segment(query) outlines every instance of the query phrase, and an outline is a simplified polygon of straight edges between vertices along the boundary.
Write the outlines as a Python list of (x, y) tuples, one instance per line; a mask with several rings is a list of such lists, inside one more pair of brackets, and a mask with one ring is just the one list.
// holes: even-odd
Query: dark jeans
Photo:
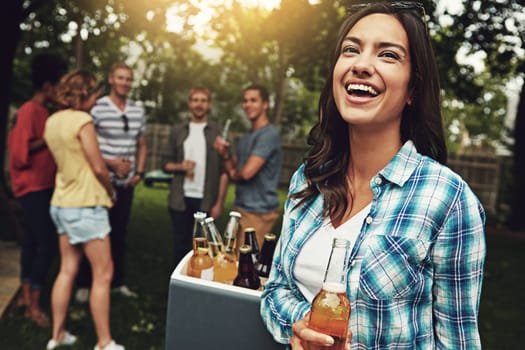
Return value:
[(201, 199), (185, 197), (186, 211), (177, 211), (169, 209), (170, 216), (172, 223), (174, 239), (174, 267), (178, 264), (183, 257), (192, 249), (192, 237), (194, 221), (193, 214), (200, 210)]
[(49, 209), (53, 189), (31, 192), (16, 199), (23, 209), (24, 213), (24, 234), (21, 252), (21, 278), (22, 282), (29, 282), (32, 290), (40, 290), (46, 282), (50, 266), (58, 251), (58, 238), (54, 224), (50, 216)]
[[(134, 193), (134, 187), (122, 187), (116, 186), (117, 196), (117, 201), (113, 207), (109, 210), (109, 217), (111, 228), (110, 236), (111, 244), (111, 248), (114, 270), (112, 284), (112, 289), (124, 285), (124, 266), (126, 242), (127, 230), (127, 226), (129, 221), (132, 205)], [(91, 284), (92, 279), (90, 266), (85, 256), (82, 260), (77, 278), (77, 287), (83, 287), (88, 288)]]

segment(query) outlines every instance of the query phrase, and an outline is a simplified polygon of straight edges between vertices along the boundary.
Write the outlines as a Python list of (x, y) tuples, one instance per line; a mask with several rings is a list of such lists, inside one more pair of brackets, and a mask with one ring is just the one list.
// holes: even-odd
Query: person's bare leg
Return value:
[(59, 237), (59, 243), (61, 263), (59, 273), (54, 283), (51, 296), (53, 332), (52, 338), (56, 341), (62, 341), (64, 336), (64, 325), (73, 285), (82, 254), (81, 248), (72, 245), (69, 243), (67, 235), (61, 234)]
[(113, 272), (113, 264), (111, 256), (111, 252), (109, 234), (103, 240), (97, 239), (85, 243), (84, 250), (92, 269), (92, 284), (90, 294), (90, 307), (96, 332), (98, 339), (98, 345), (102, 348), (111, 342), (112, 338), (109, 325), (110, 303), (110, 288)]

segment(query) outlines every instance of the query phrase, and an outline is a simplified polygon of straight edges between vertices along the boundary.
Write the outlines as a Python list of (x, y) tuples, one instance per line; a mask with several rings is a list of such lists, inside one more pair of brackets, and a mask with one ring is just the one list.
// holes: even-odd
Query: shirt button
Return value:
[(351, 262), (351, 266), (353, 267), (356, 263), (355, 260)]
[(366, 223), (368, 224), (372, 224), (373, 220), (374, 219), (370, 216), (369, 215), (366, 219)]
[(376, 185), (381, 185), (382, 183), (382, 179), (379, 177), (375, 177), (374, 181)]

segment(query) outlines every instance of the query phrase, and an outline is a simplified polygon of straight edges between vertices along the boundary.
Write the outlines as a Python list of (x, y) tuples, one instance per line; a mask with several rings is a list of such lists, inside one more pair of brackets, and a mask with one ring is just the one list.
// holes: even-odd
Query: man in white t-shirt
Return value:
[(172, 128), (168, 143), (163, 153), (163, 171), (174, 174), (169, 193), (169, 211), (173, 226), (174, 240), (174, 260), (175, 266), (192, 247), (193, 215), (196, 211), (202, 211), (215, 218), (221, 216), (228, 183), (228, 177), (224, 171), (222, 159), (218, 153), (214, 150), (213, 145), (216, 137), (221, 134), (221, 127), (209, 118), (209, 112), (211, 108), (211, 95), (209, 90), (204, 88), (193, 88), (190, 92), (188, 100), (188, 106), (191, 112), (191, 120), (176, 124)]

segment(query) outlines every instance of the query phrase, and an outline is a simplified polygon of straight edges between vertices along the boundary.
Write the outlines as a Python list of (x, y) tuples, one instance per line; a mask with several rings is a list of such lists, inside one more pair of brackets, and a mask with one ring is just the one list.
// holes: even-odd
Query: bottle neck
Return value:
[(241, 253), (239, 258), (238, 273), (240, 276), (244, 277), (248, 277), (254, 274), (254, 267), (251, 255), (248, 251), (248, 253)]
[(347, 269), (349, 254), (349, 241), (344, 239), (334, 238), (334, 239), (330, 256), (324, 279), (323, 288), (324, 290), (326, 285), (326, 287), (331, 289), (331, 291), (339, 292), (340, 289), (346, 290), (346, 283), (348, 267)]
[(270, 265), (272, 262), (273, 256), (275, 249), (276, 245), (276, 241), (274, 240), (265, 240), (260, 255), (259, 263), (266, 265)]

